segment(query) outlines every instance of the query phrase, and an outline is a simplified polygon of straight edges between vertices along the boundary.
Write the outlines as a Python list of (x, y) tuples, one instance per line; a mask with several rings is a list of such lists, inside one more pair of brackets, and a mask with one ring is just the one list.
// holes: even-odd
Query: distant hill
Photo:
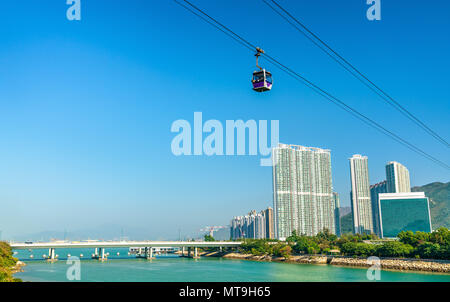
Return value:
[(155, 236), (155, 232), (152, 228), (123, 226), (114, 224), (104, 224), (93, 228), (88, 228), (75, 230), (71, 230), (66, 232), (62, 231), (50, 230), (27, 234), (20, 234), (11, 236), (8, 240), (18, 241), (16, 242), (25, 241), (51, 241), (52, 239), (61, 240), (66, 240), (64, 239), (75, 241), (90, 239), (105, 240), (120, 240), (121, 238), (131, 240), (178, 240), (178, 233), (171, 236), (170, 231), (166, 233), (161, 233)]
[[(434, 182), (423, 186), (417, 186), (410, 189), (414, 192), (425, 192), (425, 195), (429, 198), (431, 215), (432, 224), (433, 230), (443, 226), (450, 229), (450, 182), (444, 183), (438, 182)], [(352, 221), (351, 212), (341, 217), (341, 234), (352, 232)]]
[(342, 217), (346, 215), (351, 212), (351, 207), (347, 206), (349, 207), (340, 207), (339, 211), (340, 213), (340, 217)]
[(414, 192), (425, 192), (425, 196), (429, 197), (431, 216), (433, 230), (443, 226), (450, 229), (450, 182), (444, 183), (438, 182), (434, 182), (423, 186), (412, 187), (414, 188), (410, 189)]
[(215, 240), (229, 240), (230, 238), (230, 229), (229, 227), (225, 227), (225, 228), (217, 230), (218, 231), (214, 232), (213, 236)]

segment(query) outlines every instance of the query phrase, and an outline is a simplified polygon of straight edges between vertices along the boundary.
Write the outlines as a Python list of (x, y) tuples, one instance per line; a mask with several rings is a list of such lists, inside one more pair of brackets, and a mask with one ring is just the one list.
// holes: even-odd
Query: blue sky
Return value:
[[(280, 142), (332, 149), (333, 188), (341, 195), (342, 203), (348, 206), (350, 189), (348, 158), (357, 153), (368, 155), (371, 184), (383, 180), (385, 163), (392, 160), (399, 161), (410, 169), (412, 185), (421, 185), (435, 181), (449, 182), (449, 172), (368, 127), (314, 93), (263, 60), (260, 62), (274, 73), (274, 89), (269, 93), (259, 95), (250, 89), (250, 76), (255, 67), (252, 53), (171, 1), (105, 1), (82, 0), (82, 21), (66, 20), (66, 1), (3, 1), (0, 13), (0, 227), (4, 238), (48, 230), (78, 230), (110, 224), (147, 231), (149, 238), (177, 238), (180, 227), (183, 234), (193, 233), (205, 225), (227, 225), (232, 216), (244, 214), (253, 209), (260, 210), (272, 204), (271, 168), (259, 166), (259, 158), (254, 156), (226, 157), (186, 156), (176, 157), (171, 153), (170, 144), (175, 134), (170, 132), (171, 123), (179, 118), (193, 122), (194, 111), (203, 112), (203, 120), (280, 120)], [(430, 4), (424, 1), (382, 1), (382, 21), (371, 22), (366, 19), (367, 6), (363, 0), (341, 1), (279, 1), (339, 52), (434, 130), (449, 140), (450, 50), (450, 4), (446, 1)], [(394, 110), (346, 72), (275, 14), (260, 0), (238, 1), (215, 1), (197, 0), (193, 2), (267, 52), (359, 110), (446, 163), (450, 162), (448, 150)]]

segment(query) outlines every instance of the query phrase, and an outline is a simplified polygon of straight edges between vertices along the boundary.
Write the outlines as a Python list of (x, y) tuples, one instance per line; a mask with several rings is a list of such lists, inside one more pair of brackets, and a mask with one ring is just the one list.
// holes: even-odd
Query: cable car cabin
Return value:
[(255, 71), (253, 74), (252, 82), (253, 86), (253, 90), (257, 91), (258, 92), (262, 92), (270, 90), (272, 87), (272, 74), (264, 69), (263, 69), (259, 71)]

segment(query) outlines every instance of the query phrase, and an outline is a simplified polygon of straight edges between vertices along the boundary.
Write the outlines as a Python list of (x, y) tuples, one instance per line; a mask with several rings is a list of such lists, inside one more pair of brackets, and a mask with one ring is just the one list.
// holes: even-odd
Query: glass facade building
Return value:
[(429, 205), (428, 199), (423, 192), (415, 192), (413, 193), (391, 193), (379, 194), (379, 206), (381, 234), (382, 238), (394, 238), (402, 231), (413, 231), (432, 232)]
[(310, 236), (315, 235), (319, 232), (327, 228), (330, 232), (335, 233), (335, 206), (332, 191), (331, 158), (329, 150), (301, 146), (280, 144), (272, 150), (273, 168), (274, 217), (276, 238), (283, 240), (292, 234), (292, 231), (296, 230), (297, 234), (302, 234)]

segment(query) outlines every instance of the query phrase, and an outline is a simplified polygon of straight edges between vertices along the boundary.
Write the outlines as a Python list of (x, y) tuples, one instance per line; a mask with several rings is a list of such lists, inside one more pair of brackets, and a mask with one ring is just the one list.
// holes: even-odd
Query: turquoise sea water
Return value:
[[(14, 275), (25, 281), (68, 281), (66, 275), (67, 269), (72, 265), (66, 264), (67, 254), (77, 256), (84, 255), (81, 262), (81, 281), (92, 282), (110, 281), (115, 282), (126, 282), (131, 281), (138, 282), (157, 281), (168, 282), (173, 281), (186, 282), (193, 281), (225, 281), (229, 282), (238, 281), (312, 281), (343, 282), (350, 281), (363, 282), (368, 281), (366, 274), (367, 270), (362, 268), (341, 267), (330, 265), (294, 264), (213, 258), (189, 259), (176, 256), (158, 256), (153, 260), (139, 259), (127, 255), (128, 249), (111, 249), (106, 251), (110, 253), (109, 259), (104, 262), (89, 259), (94, 250), (72, 249), (61, 249), (55, 251), (59, 256), (59, 261), (52, 263), (42, 260), (42, 254), (48, 254), (48, 250), (21, 251), (15, 256), (26, 262), (25, 271)], [(381, 271), (381, 281), (390, 282), (398, 281), (409, 282), (450, 282), (450, 274), (445, 274), (387, 271)], [(30, 259), (30, 255), (34, 255), (34, 259)]]

